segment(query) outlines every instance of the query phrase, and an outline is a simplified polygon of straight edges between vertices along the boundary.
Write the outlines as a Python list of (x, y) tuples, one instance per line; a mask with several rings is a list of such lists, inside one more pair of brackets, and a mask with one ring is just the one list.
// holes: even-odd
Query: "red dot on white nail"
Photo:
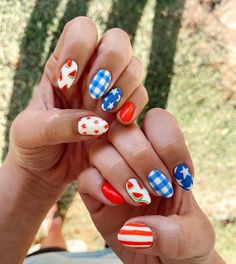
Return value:
[(99, 130), (94, 130), (94, 133), (97, 134), (99, 133)]
[(109, 127), (109, 125), (107, 123), (105, 126), (104, 124), (104, 129), (108, 129)]
[(100, 121), (96, 120), (94, 122), (95, 125), (99, 124), (99, 122)]
[(82, 124), (81, 126), (84, 130), (85, 129), (87, 128), (86, 125), (86, 124)]

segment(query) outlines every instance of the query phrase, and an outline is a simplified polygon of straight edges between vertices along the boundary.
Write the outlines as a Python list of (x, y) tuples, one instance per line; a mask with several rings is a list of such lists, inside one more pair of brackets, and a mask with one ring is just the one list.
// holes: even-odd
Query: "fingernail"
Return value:
[(131, 198), (136, 202), (140, 204), (150, 204), (151, 202), (151, 198), (147, 189), (143, 187), (143, 185), (134, 178), (130, 178), (126, 183), (126, 189)]
[(122, 204), (126, 201), (124, 199), (118, 191), (112, 186), (107, 182), (104, 182), (102, 185), (101, 189), (105, 197), (110, 201), (115, 204)]
[(174, 175), (176, 180), (180, 187), (184, 188), (183, 189), (188, 191), (192, 189), (193, 185), (193, 177), (190, 172), (189, 169), (186, 164), (182, 163), (181, 162), (174, 170)]
[(120, 111), (120, 116), (121, 120), (125, 122), (129, 122), (132, 118), (134, 113), (135, 108), (134, 104), (130, 102), (126, 102), (122, 107)]
[(168, 179), (161, 171), (157, 170), (152, 170), (149, 174), (147, 178), (150, 185), (155, 192), (161, 196), (165, 198), (170, 198), (173, 194), (173, 188), (169, 180)]
[(109, 127), (108, 123), (104, 120), (98, 117), (94, 116), (87, 116), (89, 117), (84, 117), (79, 120), (78, 125), (78, 130), (79, 134), (84, 135), (100, 135), (106, 132), (108, 132), (107, 131)]
[(106, 91), (111, 81), (111, 76), (110, 72), (104, 69), (100, 70), (99, 70), (92, 79), (89, 86), (89, 92), (92, 98), (94, 99), (98, 99), (103, 96), (103, 95)]
[(78, 67), (76, 62), (70, 59), (66, 61), (66, 62), (62, 67), (59, 73), (58, 80), (58, 87), (63, 90), (65, 90), (69, 89), (72, 85), (76, 77), (77, 71), (78, 71)]
[(125, 225), (124, 225), (120, 230), (117, 237), (119, 242), (124, 246), (130, 247), (141, 248), (148, 248), (152, 246), (153, 242), (153, 234), (152, 230), (149, 227), (144, 224), (140, 223), (129, 223)]
[(116, 107), (116, 106), (119, 102), (121, 98), (122, 94), (122, 90), (119, 88), (113, 88), (115, 89), (111, 89), (105, 96), (102, 102), (102, 109), (105, 111), (110, 111)]

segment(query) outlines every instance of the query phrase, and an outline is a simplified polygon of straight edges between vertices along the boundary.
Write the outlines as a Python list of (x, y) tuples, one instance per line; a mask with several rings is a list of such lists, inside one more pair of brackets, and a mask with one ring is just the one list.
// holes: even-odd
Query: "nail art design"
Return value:
[(94, 99), (98, 99), (103, 96), (103, 95), (106, 91), (111, 81), (111, 76), (110, 72), (104, 69), (102, 69), (97, 72), (91, 81), (89, 87), (89, 92), (92, 98)]
[(110, 201), (115, 204), (122, 204), (126, 201), (124, 199), (118, 191), (112, 186), (107, 182), (104, 182), (102, 185), (101, 189), (105, 197)]
[(147, 178), (150, 185), (156, 193), (165, 198), (170, 198), (173, 194), (173, 188), (169, 180), (168, 179), (161, 171), (157, 170), (152, 170), (149, 174)]
[(126, 102), (122, 107), (120, 111), (120, 116), (121, 120), (125, 122), (129, 122), (132, 118), (134, 113), (135, 107), (133, 103), (131, 102)]
[(70, 59), (66, 61), (66, 62), (62, 67), (59, 73), (58, 80), (58, 87), (63, 90), (65, 90), (69, 89), (72, 85), (76, 77), (77, 71), (78, 71), (78, 67), (76, 62)]
[(115, 108), (115, 107), (119, 102), (121, 98), (122, 94), (122, 90), (119, 88), (113, 88), (107, 93), (102, 102), (102, 109), (105, 111), (110, 111)]
[(136, 202), (140, 204), (150, 204), (151, 202), (151, 198), (148, 192), (143, 186), (143, 185), (134, 178), (130, 178), (126, 183), (126, 189), (131, 198)]
[(129, 223), (125, 225), (120, 229), (120, 230), (117, 237), (119, 242), (123, 245), (128, 247), (143, 248), (148, 248), (152, 246), (153, 242), (153, 235), (152, 231), (149, 227), (144, 224), (140, 223)]
[(193, 178), (186, 164), (182, 163), (181, 162), (174, 170), (174, 175), (176, 180), (180, 187), (184, 188), (183, 189), (188, 191), (192, 189), (193, 185)]
[(108, 132), (107, 131), (109, 127), (108, 123), (104, 120), (98, 117), (94, 116), (90, 116), (81, 118), (78, 124), (78, 130), (79, 134), (84, 135), (100, 135), (106, 132)]

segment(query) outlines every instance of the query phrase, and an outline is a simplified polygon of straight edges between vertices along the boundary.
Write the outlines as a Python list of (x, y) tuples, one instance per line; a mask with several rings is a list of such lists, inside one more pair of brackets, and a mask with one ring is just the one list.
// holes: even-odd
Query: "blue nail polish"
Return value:
[(159, 194), (161, 196), (166, 198), (170, 198), (173, 194), (174, 193), (173, 188), (169, 180), (168, 179), (161, 171), (157, 170), (152, 170), (149, 174), (147, 178), (148, 178), (149, 183), (155, 192)]
[(110, 72), (104, 69), (100, 70), (99, 70), (92, 79), (89, 86), (89, 92), (92, 98), (94, 99), (98, 99), (103, 96), (103, 95), (106, 91), (111, 81), (111, 76)]
[(102, 102), (102, 109), (105, 111), (110, 111), (115, 108), (115, 107), (119, 102), (121, 98), (122, 94), (122, 90), (119, 88), (116, 88), (112, 89), (107, 93)]
[(174, 175), (176, 180), (180, 187), (181, 187), (185, 190), (191, 190), (191, 189), (193, 186), (193, 178), (186, 164), (182, 163), (181, 162), (174, 170)]

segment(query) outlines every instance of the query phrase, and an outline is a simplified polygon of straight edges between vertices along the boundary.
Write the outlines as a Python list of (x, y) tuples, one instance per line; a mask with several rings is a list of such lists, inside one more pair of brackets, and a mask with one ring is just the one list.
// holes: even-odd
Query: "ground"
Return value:
[[(76, 16), (86, 14), (96, 21), (100, 34), (110, 27), (121, 27), (129, 32), (134, 49), (134, 54), (139, 56), (145, 67), (147, 74), (144, 83), (149, 91), (150, 101), (146, 109), (158, 106), (165, 108), (176, 116), (184, 132), (192, 155), (196, 170), (194, 194), (200, 205), (211, 220), (216, 230), (217, 239), (216, 248), (229, 264), (236, 263), (236, 178), (235, 174), (236, 138), (236, 78), (235, 40), (236, 32), (233, 8), (228, 6), (234, 1), (192, 0), (142, 0), (138, 1), (130, 0), (103, 0), (99, 1), (67, 0), (56, 1), (37, 0), (1, 0), (0, 5), (0, 153), (3, 160), (7, 149), (8, 136), (8, 130), (12, 120), (27, 104), (40, 78), (45, 61), (56, 42), (65, 22)], [(90, 250), (103, 247), (103, 241), (90, 221), (89, 216), (77, 194), (66, 215), (64, 230), (66, 238), (80, 238), (85, 240)], [(61, 202), (61, 207), (70, 203), (73, 186)]]

